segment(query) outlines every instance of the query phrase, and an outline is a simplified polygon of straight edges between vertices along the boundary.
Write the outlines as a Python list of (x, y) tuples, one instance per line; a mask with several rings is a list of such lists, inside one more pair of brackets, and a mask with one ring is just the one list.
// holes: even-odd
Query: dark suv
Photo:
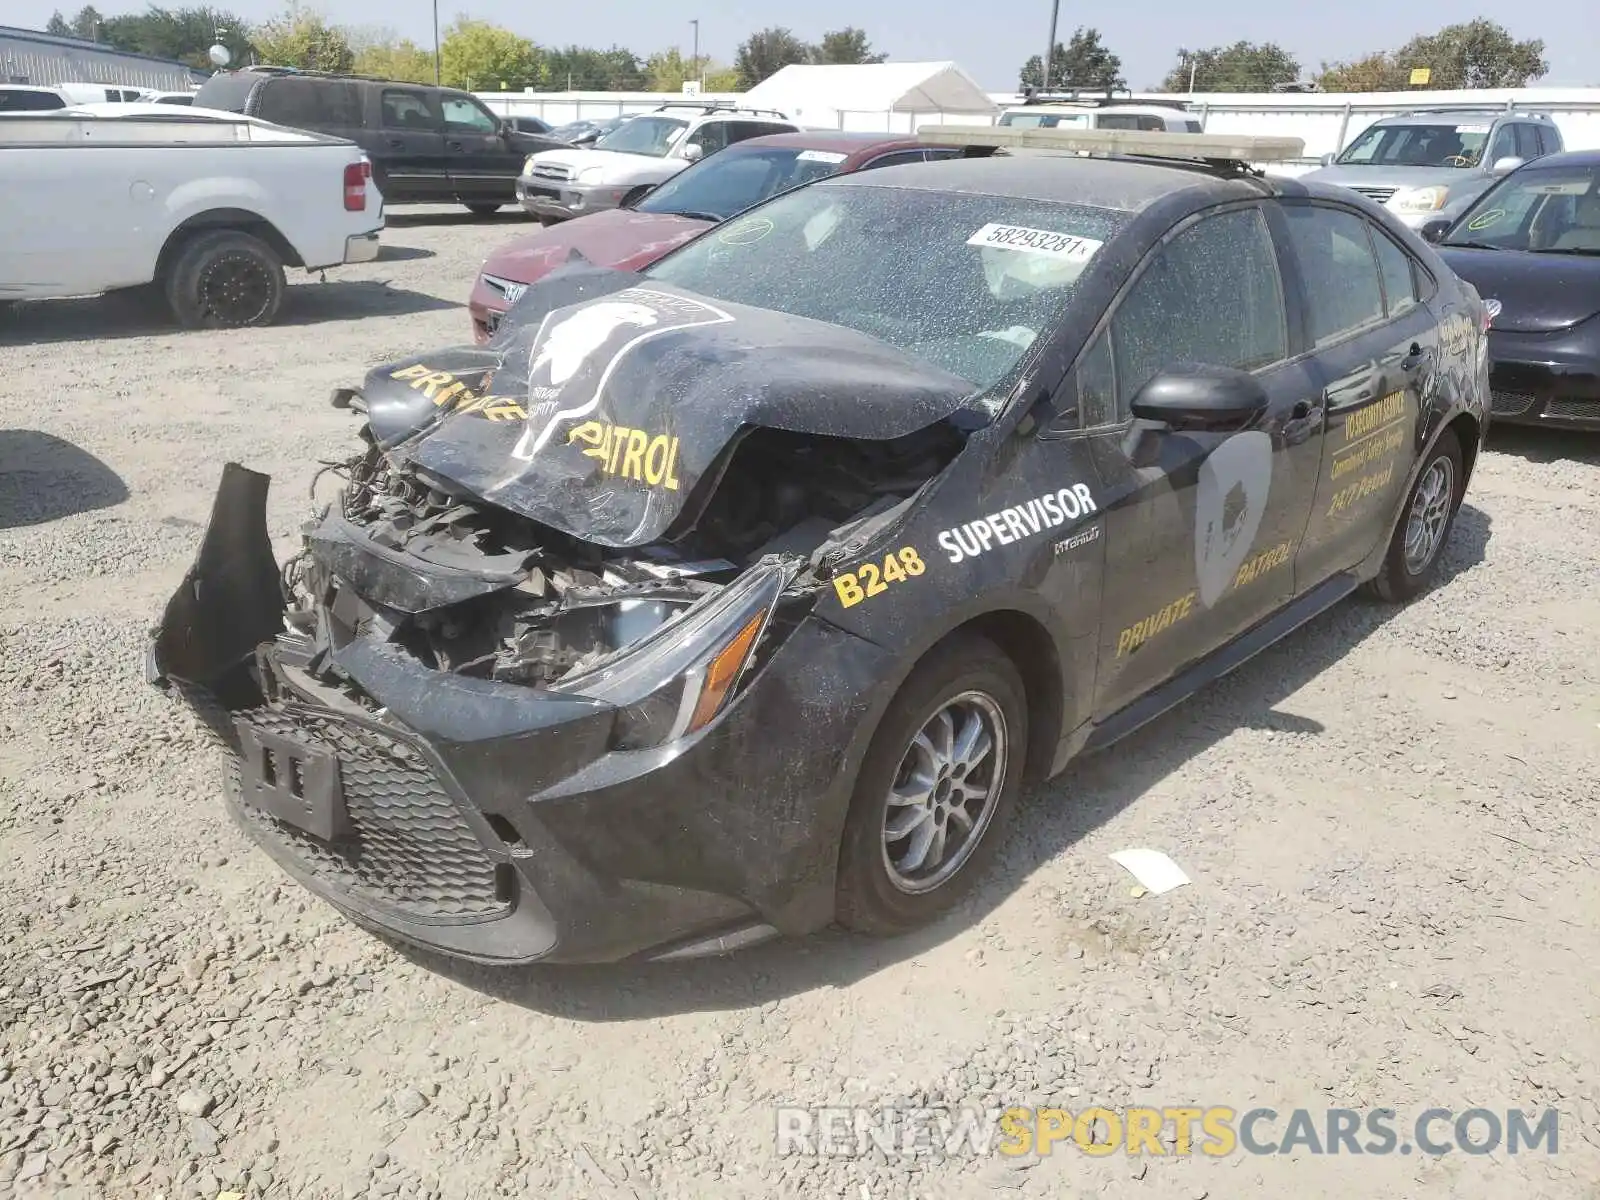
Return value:
[(566, 145), (557, 139), (525, 132), (493, 113), (472, 94), (454, 89), (349, 76), (294, 71), (281, 68), (250, 68), (216, 75), (199, 89), (194, 105), (240, 113), (290, 127), (316, 131), (356, 141), (372, 160), (374, 179), (387, 204), (459, 202), (476, 214), (487, 215), (515, 201), (515, 182), (528, 155)]

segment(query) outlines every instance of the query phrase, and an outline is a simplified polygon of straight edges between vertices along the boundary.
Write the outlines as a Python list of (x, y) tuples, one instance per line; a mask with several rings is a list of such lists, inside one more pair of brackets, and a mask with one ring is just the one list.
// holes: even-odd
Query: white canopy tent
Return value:
[(804, 126), (870, 130), (913, 130), (925, 119), (934, 123), (947, 116), (992, 118), (1001, 110), (977, 82), (954, 62), (895, 63), (854, 65), (788, 65), (739, 98), (742, 105), (777, 109)]

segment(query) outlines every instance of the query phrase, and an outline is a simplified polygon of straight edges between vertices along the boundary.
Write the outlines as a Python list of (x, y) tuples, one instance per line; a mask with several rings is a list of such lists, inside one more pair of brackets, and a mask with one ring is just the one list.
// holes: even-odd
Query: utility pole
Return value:
[(1195, 84), (1197, 63), (1193, 55), (1189, 55), (1190, 64), (1188, 92), (1192, 95), (1195, 89)]
[(1060, 0), (1052, 0), (1052, 9), (1049, 27), (1048, 45), (1043, 61), (1041, 92), (1048, 91), (1053, 60), (1053, 53), (1056, 42)]
[(436, 86), (440, 86), (441, 78), (441, 61), (438, 7), (438, 0), (433, 0), (433, 16), (435, 51), (434, 51)]
[(699, 19), (691, 19), (690, 23), (693, 28), (693, 50), (691, 72), (701, 84), (703, 91), (703, 74), (700, 69), (699, 42)]

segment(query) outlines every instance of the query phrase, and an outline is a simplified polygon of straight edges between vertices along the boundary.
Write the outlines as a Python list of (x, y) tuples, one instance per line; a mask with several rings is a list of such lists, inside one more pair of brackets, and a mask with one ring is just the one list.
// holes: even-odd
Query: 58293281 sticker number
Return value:
[(859, 564), (853, 571), (841, 572), (834, 577), (833, 582), (841, 607), (850, 608), (869, 598), (882, 594), (892, 585), (920, 576), (926, 571), (926, 565), (915, 547), (906, 546), (888, 554), (880, 561), (870, 561)]

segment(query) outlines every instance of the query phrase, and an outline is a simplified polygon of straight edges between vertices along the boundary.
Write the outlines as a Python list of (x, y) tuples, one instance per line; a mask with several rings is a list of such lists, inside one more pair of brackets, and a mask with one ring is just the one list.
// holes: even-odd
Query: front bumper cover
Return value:
[(1492, 413), (1494, 423), (1544, 426), (1579, 430), (1600, 431), (1600, 345), (1590, 345), (1574, 332), (1565, 331), (1555, 334), (1522, 334), (1490, 330)]
[(539, 178), (522, 175), (516, 181), (516, 199), (529, 214), (540, 217), (567, 219), (619, 207), (623, 198), (638, 185), (588, 184)]
[[(281, 594), (265, 533), (265, 478), (230, 464), (195, 568), (175, 596), (151, 645), (151, 681), (170, 683), (230, 748), (228, 808), (245, 832), (300, 882), (369, 928), (452, 956), (491, 963), (608, 961), (714, 952), (769, 935), (810, 933), (831, 921), (837, 848), (869, 717), (890, 667), (882, 650), (815, 618), (803, 619), (727, 711), (691, 739), (646, 752), (608, 749), (615, 710), (594, 700), (436, 672), (378, 640), (359, 636), (332, 652), (333, 662), (377, 707), (360, 706), (307, 671), (310, 640), (282, 626)], [(247, 757), (265, 742), (294, 758), (330, 756), (338, 762), (344, 836), (328, 842), (246, 800), (262, 769)], [(309, 778), (294, 761), (278, 761), (275, 778)], [(273, 602), (229, 608), (265, 587)], [(805, 736), (775, 737), (771, 731), (797, 729)]]

